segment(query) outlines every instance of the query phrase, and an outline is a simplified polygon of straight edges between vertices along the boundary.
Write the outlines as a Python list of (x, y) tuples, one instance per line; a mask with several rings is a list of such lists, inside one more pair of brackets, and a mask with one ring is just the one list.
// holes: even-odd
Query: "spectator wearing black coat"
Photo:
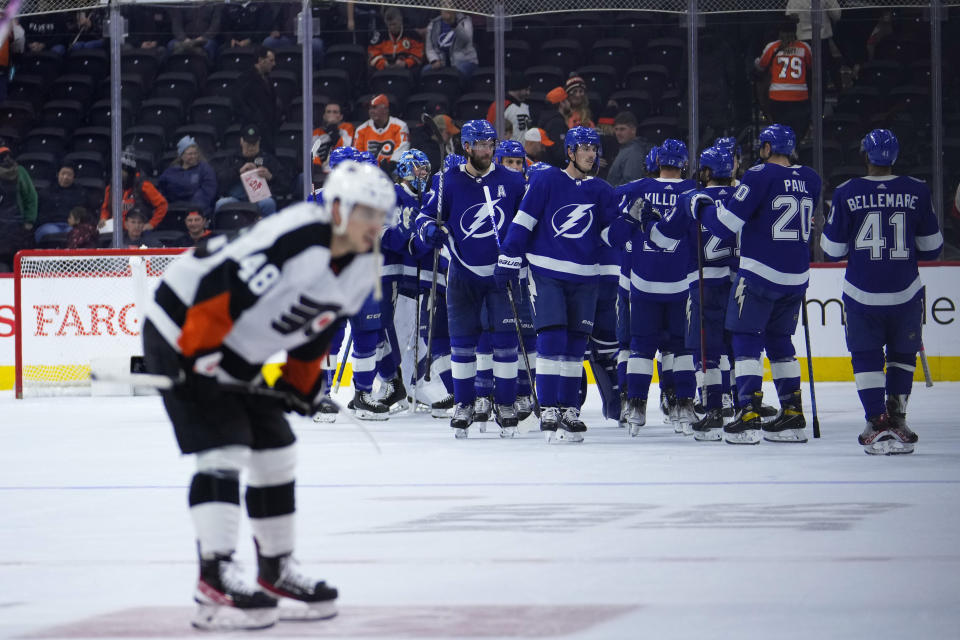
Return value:
[(257, 49), (255, 64), (239, 78), (234, 99), (235, 110), (238, 118), (257, 127), (263, 148), (273, 149), (274, 128), (279, 119), (279, 110), (278, 101), (273, 86), (268, 77), (276, 64), (274, 51), (260, 45)]
[(42, 192), (39, 199), (37, 225), (34, 235), (37, 243), (50, 234), (65, 233), (69, 231), (71, 227), (68, 222), (68, 216), (70, 211), (77, 207), (88, 207), (89, 201), (81, 186), (75, 183), (75, 168), (69, 164), (63, 164), (58, 171), (56, 184)]
[(239, 151), (221, 162), (216, 168), (217, 182), (224, 196), (217, 201), (215, 208), (217, 211), (224, 205), (231, 202), (250, 202), (242, 181), (242, 174), (256, 170), (261, 178), (265, 179), (272, 195), (256, 202), (262, 218), (272, 214), (277, 210), (276, 199), (278, 195), (286, 195), (289, 191), (291, 178), (285, 166), (273, 155), (261, 149), (261, 136), (257, 126), (249, 125), (242, 129)]

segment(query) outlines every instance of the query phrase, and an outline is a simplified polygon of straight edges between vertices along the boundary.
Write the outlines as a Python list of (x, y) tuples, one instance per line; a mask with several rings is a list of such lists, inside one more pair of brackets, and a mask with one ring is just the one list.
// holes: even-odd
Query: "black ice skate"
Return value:
[(524, 395), (522, 396), (518, 396), (514, 404), (515, 409), (517, 413), (518, 421), (521, 422), (534, 413), (534, 407), (532, 395)]
[(765, 405), (761, 405), (759, 412), (761, 418), (769, 418), (777, 416), (779, 412), (776, 408), (770, 405)]
[(400, 375), (396, 375), (391, 379), (384, 382), (381, 388), (382, 398), (378, 401), (387, 407), (390, 413), (395, 413), (409, 409), (409, 403), (407, 400), (407, 392)]
[(915, 444), (918, 440), (917, 434), (910, 429), (906, 422), (906, 410), (909, 394), (896, 394), (890, 396), (887, 401), (888, 414), (892, 423), (891, 433), (895, 436), (897, 442), (892, 444), (890, 454), (906, 454), (913, 453)]
[(477, 424), (480, 432), (483, 433), (486, 431), (486, 423), (491, 419), (493, 408), (493, 401), (492, 396), (479, 396), (475, 398), (473, 409), (473, 422)]
[(513, 403), (505, 405), (498, 404), (494, 406), (494, 417), (500, 428), (500, 438), (512, 438), (516, 436), (518, 431), (518, 416)]
[(733, 418), (736, 411), (732, 394), (728, 393), (724, 393), (722, 396), (722, 416), (725, 418)]
[(290, 554), (271, 557), (258, 556), (258, 565), (259, 571), (258, 584), (270, 596), (291, 601), (293, 606), (280, 606), (279, 614), (280, 620), (321, 620), (335, 617), (338, 613), (336, 603), (338, 595), (337, 589), (329, 586), (323, 581), (314, 580), (303, 575), (297, 569), (297, 563)]
[(348, 408), (354, 411), (357, 418), (363, 420), (380, 421), (389, 419), (389, 408), (379, 401), (374, 399), (371, 392), (357, 391), (352, 401), (348, 404)]
[(626, 392), (620, 392), (620, 414), (618, 420), (618, 428), (626, 428), (629, 426), (628, 415), (630, 410), (628, 397)]
[(762, 392), (753, 392), (753, 397), (746, 405), (741, 408), (733, 421), (723, 427), (723, 433), (724, 441), (730, 444), (758, 444), (760, 440), (760, 432), (762, 421), (759, 412), (762, 402)]
[(676, 411), (676, 398), (673, 389), (669, 389), (665, 390), (661, 390), (660, 401), (660, 408), (663, 418), (663, 424), (668, 425), (672, 425), (675, 423)]
[(679, 398), (677, 401), (677, 425), (679, 428), (678, 432), (684, 435), (692, 435), (693, 431), (692, 424), (697, 422), (698, 418), (692, 398)]
[(869, 418), (863, 431), (858, 437), (858, 441), (868, 455), (891, 455), (894, 444), (900, 442), (892, 432), (893, 421), (887, 413)]
[(440, 419), (451, 418), (454, 407), (454, 396), (449, 394), (441, 400), (432, 403), (430, 407), (431, 415), (433, 418)]
[(583, 441), (583, 433), (587, 431), (587, 427), (583, 421), (579, 418), (579, 408), (571, 407), (562, 409), (560, 419), (556, 433), (556, 442), (565, 442), (578, 443)]
[(330, 423), (335, 422), (340, 409), (327, 394), (321, 401), (320, 407), (318, 412), (314, 414), (313, 418), (314, 422), (323, 423)]
[(233, 560), (232, 554), (217, 554), (213, 559), (200, 558), (200, 573), (194, 596), (198, 607), (191, 624), (197, 629), (210, 630), (263, 629), (274, 625), (279, 617), (276, 599), (244, 583), (241, 570)]
[(469, 427), (473, 424), (474, 418), (474, 411), (473, 404), (459, 403), (454, 407), (454, 414), (449, 425), (454, 429), (454, 434), (457, 439), (467, 438)]
[(546, 442), (552, 442), (556, 434), (560, 420), (560, 410), (555, 407), (541, 407), (540, 425), (540, 429), (545, 438)]
[(628, 407), (627, 418), (630, 436), (634, 437), (638, 436), (642, 428), (646, 423), (646, 408), (647, 398), (630, 398), (627, 402)]
[(723, 421), (722, 408), (708, 409), (703, 418), (692, 424), (692, 428), (694, 439), (700, 441), (720, 441), (723, 436)]
[(785, 443), (804, 443), (808, 441), (805, 432), (805, 420), (802, 408), (801, 394), (799, 390), (781, 399), (781, 409), (772, 421), (763, 423), (762, 428), (764, 439), (770, 442)]

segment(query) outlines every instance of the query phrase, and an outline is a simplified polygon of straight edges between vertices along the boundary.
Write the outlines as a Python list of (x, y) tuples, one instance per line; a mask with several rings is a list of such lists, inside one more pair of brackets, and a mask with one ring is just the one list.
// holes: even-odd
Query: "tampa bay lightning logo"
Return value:
[(575, 239), (583, 237), (592, 225), (594, 215), (592, 210), (593, 204), (572, 204), (560, 208), (553, 215), (551, 219), (551, 225), (554, 232), (554, 237), (561, 237)]
[[(464, 240), (471, 237), (478, 238), (483, 238), (492, 236), (494, 232), (492, 227), (490, 211), (486, 202), (481, 202), (465, 210), (461, 216), (459, 222)], [(505, 220), (505, 213), (499, 205), (499, 198), (490, 203), (494, 211), (494, 216), (497, 221), (497, 231), (501, 229)]]

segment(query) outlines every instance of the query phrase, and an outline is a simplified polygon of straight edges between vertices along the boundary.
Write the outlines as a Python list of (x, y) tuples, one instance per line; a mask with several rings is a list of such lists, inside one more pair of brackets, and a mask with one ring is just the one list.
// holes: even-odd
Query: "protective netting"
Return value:
[(58, 252), (29, 252), (22, 254), (16, 273), (20, 289), (17, 305), (20, 339), (18, 346), (18, 395), (52, 395), (89, 393), (91, 364), (99, 361), (129, 366), (130, 357), (141, 354), (139, 309), (145, 304), (166, 268), (179, 256), (179, 250), (168, 250), (162, 253), (111, 251), (98, 255), (70, 255)]

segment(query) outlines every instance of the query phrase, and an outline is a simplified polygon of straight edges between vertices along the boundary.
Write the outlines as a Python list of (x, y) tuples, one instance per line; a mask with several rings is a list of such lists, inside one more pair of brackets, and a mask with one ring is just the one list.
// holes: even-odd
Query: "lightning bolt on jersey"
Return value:
[(313, 389), (337, 319), (355, 314), (372, 289), (374, 278), (374, 256), (370, 253), (331, 260), (330, 245), (332, 231), (329, 216), (315, 205), (302, 202), (264, 219), (229, 242), (226, 236), (214, 236), (185, 253), (166, 270), (145, 315), (172, 348), (190, 359), (217, 352), (221, 355), (217, 363), (227, 381), (251, 382), (257, 379), (263, 362), (281, 349), (289, 352), (284, 377), (303, 392)]
[[(524, 193), (525, 185), (522, 174), (508, 170), (496, 164), (492, 164), (483, 176), (474, 176), (467, 172), (466, 165), (455, 167), (443, 173), (443, 203), (439, 203), (439, 187), (431, 196), (418, 219), (418, 227), (431, 220), (436, 220), (438, 203), (441, 208), (440, 219), (449, 233), (448, 248), (455, 268), (461, 268), (459, 272), (473, 279), (492, 279), (494, 270), (500, 251), (500, 244), (508, 226), (513, 219)], [(494, 229), (493, 220), (497, 223)]]
[(515, 257), (525, 255), (532, 271), (557, 279), (575, 281), (593, 281), (600, 274), (599, 249), (606, 246), (601, 240), (601, 233), (617, 216), (616, 199), (613, 188), (600, 178), (575, 179), (564, 171), (552, 167), (531, 174), (527, 192), (509, 229), (503, 247), (503, 254)]
[(773, 163), (764, 163), (748, 170), (728, 201), (705, 209), (703, 223), (718, 237), (727, 237), (740, 233), (740, 260), (738, 273), (745, 279), (781, 293), (799, 293), (807, 288), (809, 265), (809, 241), (814, 213), (820, 195), (821, 179), (812, 169), (804, 166), (784, 166)]
[[(689, 254), (691, 250), (686, 234), (680, 234), (676, 240), (667, 243), (661, 248), (640, 230), (636, 228), (631, 237), (632, 250), (629, 254), (629, 270), (623, 269), (629, 279), (632, 291), (641, 297), (659, 300), (671, 300), (686, 297), (689, 283)], [(680, 194), (696, 187), (694, 180), (659, 178), (643, 178), (617, 187), (622, 210), (627, 212), (637, 199), (643, 198), (663, 217), (669, 216), (676, 208), (677, 199)]]
[(856, 178), (843, 183), (835, 191), (830, 212), (821, 239), (821, 246), (828, 257), (839, 260), (849, 255), (843, 287), (843, 304), (871, 308), (899, 306), (914, 300), (924, 292), (916, 260), (934, 260), (943, 246), (943, 239), (931, 201), (930, 191), (923, 181), (911, 177), (883, 176)]
[[(697, 257), (698, 240), (695, 221), (685, 212), (677, 211), (675, 207), (666, 217), (656, 223), (650, 232), (650, 241), (661, 248), (668, 248), (678, 241), (685, 239), (684, 243), (687, 247), (688, 263), (687, 262), (688, 280), (691, 287), (698, 284), (699, 267)], [(738, 258), (735, 235), (724, 239), (714, 235), (705, 227), (701, 225), (701, 255), (703, 267), (704, 286), (730, 285), (732, 272), (736, 270)], [(718, 202), (724, 203), (731, 197), (736, 187), (728, 186), (713, 186), (701, 190)]]

